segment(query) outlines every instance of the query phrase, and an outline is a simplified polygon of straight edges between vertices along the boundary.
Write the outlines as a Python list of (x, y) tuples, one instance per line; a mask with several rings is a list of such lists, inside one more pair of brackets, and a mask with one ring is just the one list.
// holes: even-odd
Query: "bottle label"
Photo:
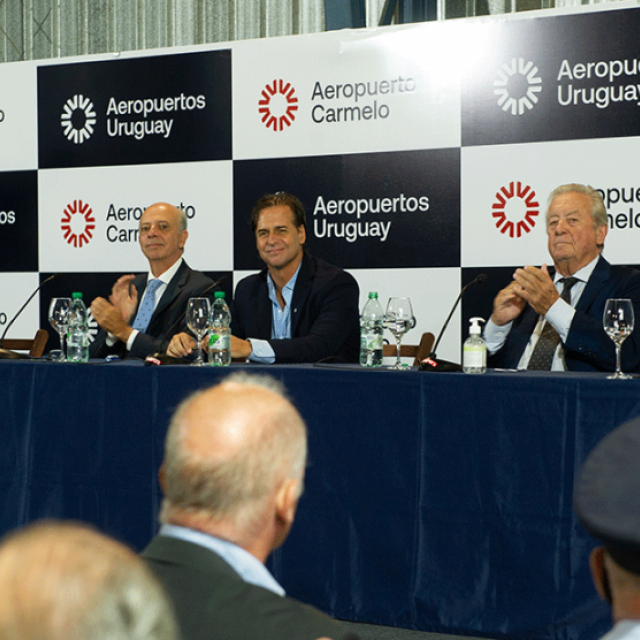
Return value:
[(475, 345), (473, 346), (465, 346), (463, 351), (464, 367), (486, 367), (486, 356), (487, 354), (484, 345)]
[(229, 350), (231, 342), (229, 334), (223, 334), (211, 333), (210, 337), (209, 344), (210, 349), (217, 350)]

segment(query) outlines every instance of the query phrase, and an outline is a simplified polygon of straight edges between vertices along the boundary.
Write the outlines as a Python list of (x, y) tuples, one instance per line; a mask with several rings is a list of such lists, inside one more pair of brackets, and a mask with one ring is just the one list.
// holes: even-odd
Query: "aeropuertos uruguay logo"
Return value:
[(88, 243), (93, 235), (92, 233), (95, 228), (95, 219), (90, 205), (80, 200), (75, 200), (65, 207), (61, 221), (61, 228), (67, 243), (79, 248)]
[(298, 99), (295, 95), (295, 90), (290, 83), (285, 83), (281, 78), (266, 85), (261, 93), (262, 97), (259, 101), (259, 107), (258, 111), (262, 115), (261, 119), (267, 128), (273, 128), (274, 131), (282, 131), (285, 126), (290, 126), (295, 119), (296, 113), (298, 109)]
[(494, 203), (492, 204), (493, 216), (496, 228), (502, 233), (512, 238), (521, 237), (523, 233), (529, 233), (535, 226), (537, 217), (540, 211), (535, 192), (529, 185), (523, 186), (522, 182), (512, 182), (507, 186), (502, 186), (496, 194)]
[(503, 64), (494, 83), (494, 92), (498, 97), (498, 105), (506, 112), (510, 111), (512, 115), (522, 115), (527, 110), (531, 110), (538, 101), (538, 95), (542, 90), (542, 79), (537, 75), (538, 69), (533, 62), (526, 62), (522, 57), (512, 59), (511, 63)]
[(81, 94), (76, 94), (65, 103), (61, 117), (61, 123), (64, 135), (71, 141), (77, 144), (81, 144), (93, 134), (95, 125), (97, 120), (93, 104), (90, 99), (85, 97)]

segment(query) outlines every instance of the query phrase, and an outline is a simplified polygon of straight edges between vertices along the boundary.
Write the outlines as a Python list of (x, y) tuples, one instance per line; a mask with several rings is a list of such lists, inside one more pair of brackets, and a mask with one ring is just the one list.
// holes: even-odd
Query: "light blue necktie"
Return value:
[(163, 282), (159, 279), (151, 279), (147, 286), (144, 298), (138, 310), (133, 326), (133, 328), (143, 333), (146, 331), (153, 313), (155, 305), (155, 295), (158, 288)]

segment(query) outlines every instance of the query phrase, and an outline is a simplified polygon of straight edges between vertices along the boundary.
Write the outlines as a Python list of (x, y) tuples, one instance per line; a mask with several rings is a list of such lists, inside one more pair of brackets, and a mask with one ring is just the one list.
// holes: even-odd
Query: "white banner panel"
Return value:
[(460, 146), (460, 107), (459, 86), (455, 64), (455, 46), (447, 24), (431, 24), (417, 27), (371, 31), (344, 31), (325, 34), (321, 37), (301, 37), (239, 42), (233, 48), (233, 157), (237, 159), (317, 155), (358, 152), (393, 151)]
[(0, 171), (5, 170), (37, 169), (38, 164), (37, 117), (37, 97), (36, 66), (31, 63), (20, 62), (0, 65), (0, 86), (2, 90), (0, 97), (0, 148), (2, 152), (0, 156)]
[[(2, 278), (2, 295), (0, 299), (0, 336), (4, 333), (12, 319), (26, 301), (31, 293), (36, 290), (39, 284), (39, 277), (37, 273), (3, 273)], [(6, 338), (33, 338), (40, 327), (40, 296), (35, 296), (7, 332)], [(46, 327), (50, 334), (55, 332), (52, 328)]]
[(41, 170), (39, 174), (39, 203), (40, 271), (101, 271), (140, 272), (149, 268), (138, 244), (138, 221), (145, 207), (155, 202), (164, 201), (183, 206), (189, 219), (189, 233), (184, 256), (192, 268), (203, 270), (231, 270), (233, 241), (232, 224), (232, 162), (214, 162), (186, 163), (75, 169)]
[(610, 218), (605, 255), (613, 263), (638, 264), (637, 240), (640, 235), (640, 183), (635, 165), (628, 161), (640, 152), (640, 138), (614, 138), (605, 139), (462, 148), (462, 266), (517, 266), (549, 262), (545, 218), (548, 196), (559, 185), (575, 182), (588, 184), (602, 191)]

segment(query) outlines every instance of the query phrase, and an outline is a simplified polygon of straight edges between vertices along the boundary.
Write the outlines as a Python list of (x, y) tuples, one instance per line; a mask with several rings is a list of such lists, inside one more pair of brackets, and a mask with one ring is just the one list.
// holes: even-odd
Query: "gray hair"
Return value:
[(0, 548), (0, 640), (32, 640), (37, 637), (52, 640), (178, 640), (179, 635), (171, 604), (153, 574), (132, 550), (99, 532), (79, 523), (38, 522), (6, 538)]
[(179, 213), (179, 232), (186, 231), (188, 226), (188, 219), (185, 211), (182, 207), (178, 206), (176, 208)]
[(187, 429), (185, 418), (193, 403), (210, 389), (195, 392), (181, 403), (171, 419), (165, 443), (165, 495), (160, 516), (161, 522), (168, 522), (176, 512), (199, 514), (214, 520), (230, 519), (239, 529), (247, 530), (262, 512), (266, 501), (284, 478), (296, 478), (301, 494), (307, 453), (307, 434), (304, 422), (294, 406), (288, 401), (283, 385), (267, 375), (257, 375), (240, 372), (228, 376), (220, 384), (237, 384), (269, 391), (284, 399), (279, 408), (266, 415), (256, 415), (255, 420), (260, 422), (260, 428), (256, 428), (256, 436), (233, 455), (220, 459), (205, 455), (198, 455), (186, 446)]
[(569, 183), (558, 187), (552, 191), (548, 199), (547, 211), (546, 218), (548, 223), (549, 208), (554, 198), (567, 193), (579, 193), (588, 196), (591, 201), (591, 215), (596, 229), (602, 226), (608, 226), (608, 220), (603, 198), (600, 192), (590, 186), (577, 183)]

